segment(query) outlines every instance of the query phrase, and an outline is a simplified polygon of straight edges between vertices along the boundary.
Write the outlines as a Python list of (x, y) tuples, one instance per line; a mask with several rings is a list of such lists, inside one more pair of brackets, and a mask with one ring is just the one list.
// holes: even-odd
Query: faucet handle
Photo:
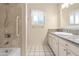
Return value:
[(11, 36), (11, 34), (7, 33), (9, 34), (5, 34), (5, 38), (10, 38)]

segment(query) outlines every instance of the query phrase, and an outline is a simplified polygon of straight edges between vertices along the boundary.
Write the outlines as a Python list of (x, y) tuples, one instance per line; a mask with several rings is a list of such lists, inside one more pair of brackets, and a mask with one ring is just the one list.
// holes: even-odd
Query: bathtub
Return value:
[(20, 50), (21, 52), (20, 48), (0, 48), (0, 56), (21, 56), (21, 53)]

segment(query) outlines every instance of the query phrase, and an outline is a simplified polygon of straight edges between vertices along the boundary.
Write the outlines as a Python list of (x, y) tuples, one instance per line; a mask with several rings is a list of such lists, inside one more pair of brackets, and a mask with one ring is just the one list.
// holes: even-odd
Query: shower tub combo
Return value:
[(0, 48), (0, 56), (21, 56), (20, 48)]

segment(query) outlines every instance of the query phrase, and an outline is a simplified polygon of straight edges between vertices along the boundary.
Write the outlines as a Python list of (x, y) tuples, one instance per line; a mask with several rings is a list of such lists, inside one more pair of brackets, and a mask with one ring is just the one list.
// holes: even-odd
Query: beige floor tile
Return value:
[(35, 54), (35, 52), (29, 52), (28, 56), (34, 56)]
[(40, 52), (39, 56), (40, 55), (41, 56), (45, 56), (45, 53), (44, 52)]
[(35, 52), (35, 56), (39, 56), (39, 53), (41, 52)]

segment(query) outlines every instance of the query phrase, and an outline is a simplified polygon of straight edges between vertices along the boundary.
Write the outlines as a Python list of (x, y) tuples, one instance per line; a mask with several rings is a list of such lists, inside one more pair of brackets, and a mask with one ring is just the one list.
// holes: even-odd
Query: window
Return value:
[(69, 20), (70, 24), (79, 24), (79, 12), (78, 12), (76, 13), (75, 13), (71, 15), (70, 16), (70, 22)]
[(37, 10), (32, 10), (31, 14), (32, 20), (32, 24), (35, 25), (44, 25), (44, 21), (45, 23), (44, 19), (44, 15), (43, 11)]
[(74, 24), (74, 15), (70, 15), (70, 24)]
[(79, 13), (76, 13), (75, 16), (75, 24), (79, 24)]

